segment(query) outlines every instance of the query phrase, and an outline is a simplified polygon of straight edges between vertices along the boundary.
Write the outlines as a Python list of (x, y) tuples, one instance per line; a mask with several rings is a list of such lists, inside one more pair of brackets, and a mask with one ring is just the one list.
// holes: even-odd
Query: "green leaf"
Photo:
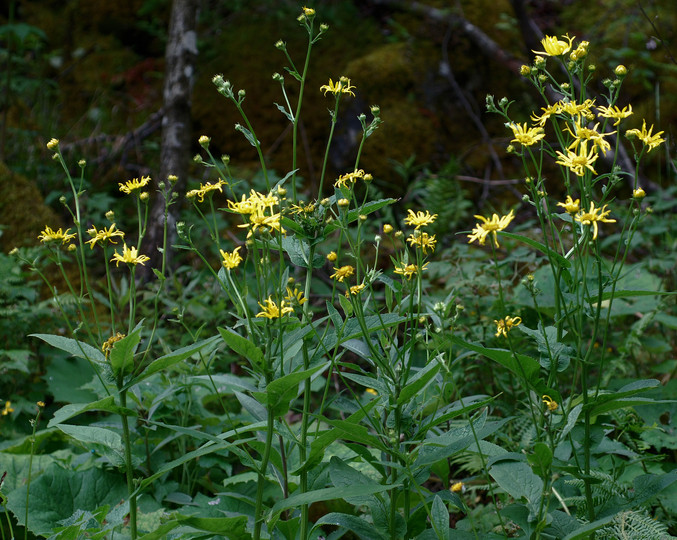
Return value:
[(524, 378), (533, 384), (536, 380), (540, 369), (540, 365), (538, 361), (529, 356), (517, 353), (514, 357), (510, 350), (488, 348), (480, 345), (471, 343), (464, 340), (457, 336), (452, 336), (451, 341), (458, 345), (487, 357), (502, 365), (521, 378)]
[[(348, 212), (345, 219), (346, 224), (352, 223), (358, 219), (360, 215), (367, 215), (380, 209), (396, 202), (396, 199), (389, 198), (369, 202), (359, 208), (353, 209)], [(325, 236), (343, 226), (339, 220), (335, 220), (325, 226), (323, 235)]]
[(123, 408), (116, 405), (112, 395), (101, 400), (89, 403), (70, 404), (62, 407), (54, 413), (53, 418), (48, 422), (48, 427), (53, 427), (73, 417), (88, 411), (96, 410), (99, 411), (104, 411), (116, 414), (130, 416), (137, 416), (133, 410), (127, 408)]
[(142, 328), (138, 327), (129, 335), (115, 342), (109, 354), (109, 358), (112, 371), (116, 377), (121, 374), (123, 375), (132, 371), (134, 366), (134, 355), (140, 341), (140, 336)]
[[(2, 493), (8, 494), (25, 484), (25, 479), (28, 479), (29, 460), (31, 456), (28, 454), (13, 454), (12, 453), (0, 453), (0, 477), (3, 473), (7, 473), (2, 485)], [(54, 462), (57, 456), (47, 455), (34, 455), (32, 463), (32, 477), (35, 478), (47, 467)]]
[(361, 539), (366, 540), (385, 540), (385, 537), (371, 524), (357, 516), (342, 513), (332, 512), (321, 517), (315, 524), (313, 531), (318, 527), (324, 525), (330, 525), (339, 527), (351, 531)]
[[(291, 472), (294, 476), (315, 466), (322, 461), (327, 447), (341, 437), (344, 433), (343, 426), (339, 427), (335, 427), (322, 433), (312, 441), (311, 446), (310, 453), (306, 462), (297, 469)], [(344, 421), (344, 425), (349, 425), (356, 426), (374, 407), (379, 400), (373, 400), (359, 409)]]
[[(122, 475), (92, 467), (84, 471), (67, 470), (53, 463), (39, 476), (30, 483), (29, 518), (29, 528), (34, 534), (49, 535), (57, 522), (69, 518), (78, 509), (92, 511), (106, 504), (114, 506), (127, 497), (127, 491)], [(15, 516), (20, 525), (24, 525), (27, 484), (22, 486), (8, 494), (8, 507)]]
[(261, 349), (249, 340), (229, 328), (223, 328), (219, 327), (218, 329), (224, 342), (236, 353), (249, 360), (252, 366), (261, 366), (264, 362), (264, 354)]
[(102, 351), (81, 341), (52, 334), (30, 334), (29, 337), (35, 337), (44, 341), (54, 347), (62, 350), (76, 357), (100, 363), (106, 363), (106, 359)]
[(520, 461), (506, 461), (504, 460), (493, 464), (489, 470), (489, 474), (493, 477), (500, 487), (517, 500), (526, 499), (526, 505), (529, 511), (529, 522), (534, 521), (538, 513), (543, 487), (543, 480), (535, 474), (527, 463)]
[(533, 452), (526, 457), (532, 469), (539, 477), (544, 478), (548, 477), (550, 468), (553, 458), (552, 452), (547, 444), (540, 442), (534, 443)]
[(352, 497), (362, 497), (391, 490), (395, 487), (401, 486), (400, 484), (392, 485), (383, 485), (375, 482), (367, 485), (356, 485), (341, 487), (324, 488), (303, 493), (295, 493), (285, 499), (279, 500), (270, 511), (270, 515), (274, 516), (286, 509), (299, 507), (305, 504), (310, 504), (330, 500), (345, 500)]
[(158, 372), (166, 369), (188, 358), (202, 349), (217, 342), (220, 336), (212, 336), (212, 337), (182, 348), (156, 359), (147, 366), (142, 372), (127, 383), (122, 390), (128, 389)]
[(240, 124), (239, 123), (235, 125), (235, 130), (241, 132), (252, 146), (256, 148), (260, 146), (260, 142), (252, 133), (252, 132)]
[[(335, 488), (341, 487), (373, 485), (382, 485), (379, 483), (351, 467), (338, 457), (333, 456), (330, 461), (328, 469), (330, 478)], [(373, 494), (369, 494), (365, 496), (351, 496), (343, 498), (349, 503), (356, 506), (367, 505), (373, 500)]]
[(501, 235), (511, 239), (523, 242), (536, 249), (547, 256), (548, 256), (561, 267), (568, 268), (571, 266), (571, 262), (558, 253), (541, 243), (537, 241), (522, 235), (503, 231), (501, 231)]
[(293, 123), (294, 122), (294, 118), (290, 112), (284, 107), (275, 102), (276, 103), (274, 103), (277, 108), (289, 121)]
[[(615, 291), (605, 291), (602, 295), (602, 301), (612, 298), (617, 299), (622, 298), (649, 296), (674, 295), (677, 294), (677, 292), (650, 291), (648, 290), (617, 290)], [(590, 303), (594, 303), (598, 302), (599, 295), (591, 295), (588, 300)]]
[(398, 405), (408, 402), (414, 396), (420, 392), (436, 375), (440, 368), (440, 363), (435, 361), (436, 362), (429, 362), (424, 368), (419, 370), (415, 375), (402, 390), (397, 401)]
[[(604, 393), (599, 394), (588, 406), (591, 410), (590, 415), (595, 416), (620, 408), (627, 406), (622, 404), (622, 401), (629, 397), (646, 391), (655, 388), (660, 385), (660, 381), (653, 379), (635, 381), (614, 392)], [(620, 402), (615, 404), (612, 402)]]
[[(530, 329), (524, 325), (518, 326), (519, 330), (528, 335), (536, 342), (541, 357), (540, 364), (545, 370), (550, 370), (551, 361), (554, 360), (558, 372), (563, 372), (569, 366), (571, 357), (574, 353), (573, 349), (557, 340), (557, 329), (552, 326), (544, 327), (539, 320), (537, 330)], [(566, 331), (564, 331), (562, 337), (566, 336)]]
[(247, 516), (223, 517), (206, 517), (190, 516), (184, 517), (182, 516), (177, 519), (182, 524), (190, 526), (200, 531), (215, 533), (224, 536), (228, 539), (240, 539), (245, 540), (252, 537), (246, 532)]
[(307, 370), (297, 371), (272, 381), (267, 386), (264, 392), (255, 392), (251, 394), (261, 403), (267, 406), (269, 411), (276, 417), (282, 416), (288, 412), (290, 407), (290, 402), (298, 396), (300, 383), (313, 375), (326, 369), (330, 363), (323, 363)]
[(442, 500), (437, 494), (433, 501), (431, 511), (431, 522), (435, 531), (436, 535), (439, 540), (447, 540), (449, 537), (449, 512)]
[(58, 424), (57, 427), (66, 434), (80, 442), (87, 447), (94, 445), (99, 445), (101, 452), (111, 459), (115, 465), (119, 465), (123, 463), (124, 449), (121, 436), (117, 433), (108, 429), (94, 426), (87, 426), (64, 424)]

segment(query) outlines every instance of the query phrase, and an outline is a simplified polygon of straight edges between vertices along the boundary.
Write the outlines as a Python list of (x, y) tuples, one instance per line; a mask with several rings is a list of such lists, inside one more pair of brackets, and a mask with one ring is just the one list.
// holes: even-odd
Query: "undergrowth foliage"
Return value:
[[(47, 428), (38, 425), (46, 404), (38, 402), (31, 435), (2, 447), (0, 469), (9, 471), (2, 489), (8, 529), (19, 524), (36, 535), (57, 538), (338, 538), (350, 532), (358, 538), (615, 538), (621, 529), (632, 539), (667, 535), (668, 526), (649, 517), (675, 518), (662, 497), (677, 477), (658, 456), (645, 455), (646, 443), (627, 427), (649, 428), (632, 410), (664, 411), (656, 379), (617, 380), (619, 350), (617, 326), (637, 299), (651, 299), (654, 316), (669, 297), (658, 280), (632, 280), (642, 269), (627, 263), (648, 210), (638, 171), (643, 157), (666, 141), (651, 128), (622, 130), (633, 109), (617, 105), (626, 69), (619, 65), (604, 97), (590, 98), (586, 89), (595, 71), (586, 62), (589, 43), (547, 36), (532, 65), (521, 68), (543, 97), (546, 106), (525, 122), (511, 117), (509, 100), (487, 97), (487, 110), (502, 115), (513, 137), (508, 151), (521, 158), (526, 174), (523, 204), (502, 215), (481, 216), (466, 240), (484, 246), (482, 265), (487, 294), (471, 297), (465, 284), (440, 286), (427, 277), (452, 262), (439, 259), (438, 215), (424, 208), (408, 208), (402, 223), (382, 223), (384, 211), (398, 201), (372, 198), (372, 175), (359, 166), (363, 146), (382, 122), (378, 105), (358, 117), (362, 128), (352, 169), (331, 180), (325, 170), (341, 104), (360, 90), (348, 77), (333, 78), (320, 88), (329, 101), (329, 135), (319, 184), (302, 190), (295, 155), (304, 91), (312, 48), (329, 30), (309, 7), (297, 19), (309, 38), (304, 63), (295, 63), (283, 40), (274, 44), (286, 61), (284, 73), (272, 76), (283, 96), (276, 109), (290, 121), (293, 146), (289, 172), (282, 178), (268, 168), (256, 132), (247, 117), (246, 92), (218, 74), (212, 82), (243, 119), (236, 127), (258, 154), (261, 167), (254, 185), (233, 175), (229, 156), (212, 155), (209, 136), (202, 136), (195, 161), (208, 169), (210, 179), (184, 193), (169, 192), (165, 208), (185, 198), (193, 210), (177, 226), (178, 248), (204, 267), (183, 289), (203, 287), (220, 311), (215, 329), (187, 299), (172, 300), (180, 279), (162, 262), (150, 284), (137, 280), (136, 267), (146, 264), (150, 177), (135, 178), (118, 186), (135, 208), (136, 226), (119, 227), (115, 214), (89, 216), (83, 203), (86, 162), (79, 162), (80, 175), (73, 177), (55, 138), (47, 144), (64, 171), (70, 193), (61, 200), (73, 217), (72, 227), (42, 231), (43, 252), (35, 258), (18, 249), (13, 254), (42, 277), (64, 319), (64, 333), (32, 335), (65, 355), (72, 369), (90, 374), (72, 398), (49, 411)], [(559, 164), (564, 200), (550, 197), (543, 164)], [(616, 164), (622, 138), (631, 138), (637, 169), (624, 170)], [(537, 219), (532, 231), (508, 232), (530, 210)], [(481, 362), (491, 362), (483, 390), (471, 379)], [(527, 253), (516, 278), (514, 262), (503, 244)], [(160, 197), (178, 180), (170, 176), (160, 184)], [(646, 325), (630, 333), (636, 341), (648, 330)], [(14, 411), (8, 399), (2, 417)], [(64, 504), (63, 493), (77, 493)]]

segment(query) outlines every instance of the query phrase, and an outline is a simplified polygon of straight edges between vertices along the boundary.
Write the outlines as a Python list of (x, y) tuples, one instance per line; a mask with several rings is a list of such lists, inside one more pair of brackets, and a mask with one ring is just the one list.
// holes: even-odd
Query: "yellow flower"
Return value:
[(315, 203), (310, 202), (305, 204), (303, 201), (299, 201), (299, 203), (290, 205), (290, 210), (292, 214), (312, 214), (315, 210)]
[(479, 215), (475, 215), (476, 218), (481, 219), (484, 223), (477, 223), (471, 234), (467, 236), (469, 239), (468, 243), (478, 240), (480, 245), (484, 245), (487, 237), (491, 234), (496, 248), (500, 247), (497, 240), (497, 232), (505, 230), (515, 216), (512, 209), (509, 214), (501, 217), (493, 213), (491, 220)]
[(632, 107), (631, 105), (628, 105), (622, 109), (616, 106), (608, 107), (601, 106), (597, 108), (600, 116), (607, 118), (612, 118), (616, 120), (613, 124), (614, 127), (620, 124), (621, 120), (630, 116), (633, 114)]
[(419, 211), (415, 213), (410, 209), (408, 211), (408, 216), (404, 220), (406, 224), (411, 226), (415, 226), (415, 229), (432, 224), (438, 216), (437, 214), (431, 214), (426, 210), (425, 212)]
[(127, 194), (130, 194), (146, 186), (151, 180), (150, 176), (142, 177), (140, 180), (136, 178), (133, 179), (124, 183), (119, 183), (119, 190)]
[(209, 146), (209, 144), (211, 140), (208, 136), (204, 135), (200, 136), (198, 141), (201, 146), (205, 147)]
[(265, 306), (259, 302), (259, 306), (264, 310), (255, 315), (257, 317), (261, 317), (270, 319), (279, 318), (289, 313), (293, 313), (293, 307), (285, 306), (285, 302), (282, 300), (279, 307), (272, 299), (272, 296), (269, 296), (265, 301)]
[(450, 488), (450, 490), (455, 493), (459, 493), (463, 491), (464, 487), (464, 486), (463, 482), (455, 482)]
[(586, 169), (590, 170), (593, 174), (597, 174), (593, 166), (598, 157), (594, 144), (588, 153), (587, 150), (587, 144), (584, 142), (579, 145), (578, 152), (567, 150), (567, 155), (565, 156), (561, 151), (556, 151), (556, 153), (559, 157), (555, 163), (565, 166), (575, 174), (580, 177), (584, 176)]
[(59, 140), (55, 138), (51, 138), (46, 145), (46, 146), (49, 150), (53, 150), (57, 148), (59, 144)]
[(566, 54), (571, 49), (572, 43), (574, 38), (570, 38), (568, 34), (562, 37), (568, 41), (559, 40), (556, 36), (545, 36), (541, 42), (545, 51), (531, 51), (537, 54), (543, 54), (547, 56), (560, 56)]
[(293, 290), (289, 287), (286, 288), (287, 294), (284, 299), (291, 303), (297, 302), (301, 306), (309, 300), (304, 296), (304, 292), (299, 290), (295, 287)]
[(241, 246), (237, 246), (232, 252), (226, 252), (222, 250), (219, 250), (222, 257), (222, 265), (227, 269), (233, 269), (237, 267), (243, 260), (238, 252)]
[(217, 190), (223, 193), (222, 186), (227, 183), (223, 180), (219, 180), (218, 182), (213, 184), (211, 183), (200, 184), (200, 189), (195, 189), (190, 191), (186, 193), (186, 198), (193, 198), (197, 196), (198, 202), (202, 203), (206, 194)]
[(120, 262), (136, 265), (139, 264), (145, 265), (145, 263), (151, 259), (147, 256), (138, 254), (137, 248), (135, 247), (128, 248), (125, 242), (123, 245), (123, 252), (121, 256), (116, 250), (110, 262), (116, 261), (116, 268)]
[(87, 230), (92, 238), (85, 243), (90, 244), (90, 248), (93, 249), (95, 244), (99, 242), (104, 242), (107, 240), (114, 244), (118, 243), (113, 239), (116, 237), (124, 238), (124, 232), (116, 229), (116, 224), (114, 222), (108, 229), (104, 227), (103, 229), (97, 230), (95, 226)]
[(534, 113), (531, 114), (531, 120), (536, 123), (540, 126), (543, 127), (548, 119), (553, 115), (559, 114), (561, 111), (561, 106), (559, 102), (542, 109), (543, 113), (540, 117)]
[(641, 130), (637, 129), (633, 129), (626, 131), (626, 137), (637, 136), (648, 148), (647, 153), (666, 141), (660, 137), (665, 131), (661, 131), (655, 134), (652, 134), (654, 126), (652, 125), (647, 132), (646, 125), (646, 121), (643, 119), (643, 126)]
[(602, 133), (598, 132), (597, 129), (599, 123), (595, 124), (593, 128), (589, 128), (583, 125), (580, 117), (573, 123), (573, 132), (568, 125), (564, 127), (574, 138), (574, 140), (568, 149), (575, 149), (583, 142), (588, 141), (592, 141), (595, 147), (597, 147), (604, 155), (611, 148), (610, 143), (604, 139), (604, 136), (612, 135), (616, 132)]
[(355, 95), (352, 90), (356, 87), (351, 86), (350, 79), (344, 76), (342, 76), (335, 84), (330, 78), (328, 84), (320, 87), (320, 91), (323, 91), (325, 96), (329, 91), (335, 95), (344, 94), (349, 94), (354, 97)]
[(374, 389), (372, 388), (368, 388), (364, 391), (367, 393), (376, 396), (378, 396), (378, 392)]
[(435, 235), (430, 236), (427, 232), (415, 231), (415, 233), (409, 236), (407, 239), (411, 246), (419, 246), (422, 250), (425, 255), (428, 249), (430, 249), (432, 253), (435, 249), (436, 241)]
[(351, 185), (355, 183), (358, 178), (364, 178), (365, 174), (364, 170), (360, 169), (353, 172), (343, 175), (338, 178), (334, 185), (336, 188), (341, 187), (349, 188), (347, 182), (351, 182)]
[(332, 251), (326, 256), (326, 257), (328, 261), (333, 262), (334, 262), (337, 260), (337, 256), (336, 252)]
[(43, 401), (37, 401), (37, 403), (36, 403), (38, 407), (43, 408), (45, 407), (45, 402)]
[(416, 264), (412, 264), (404, 265), (406, 264), (396, 265), (394, 273), (404, 276), (407, 280), (411, 280), (413, 276), (426, 269), (429, 263), (425, 263), (419, 268)]
[(568, 114), (573, 117), (576, 116), (583, 116), (587, 118), (594, 117), (591, 111), (591, 107), (594, 106), (594, 100), (587, 99), (582, 103), (577, 103), (574, 101), (563, 101), (559, 102), (559, 107), (560, 111)]
[(14, 410), (11, 406), (11, 402), (10, 401), (6, 401), (4, 407), (0, 413), (2, 416), (6, 416), (13, 412), (14, 412)]
[(276, 231), (286, 235), (286, 230), (280, 225), (280, 213), (269, 215), (265, 215), (266, 208), (260, 205), (249, 218), (249, 223), (238, 225), (241, 228), (250, 228), (246, 238), (250, 238), (259, 228), (263, 232)]
[(49, 226), (46, 226), (45, 230), (42, 231), (38, 238), (42, 243), (46, 243), (55, 242), (61, 241), (63, 245), (68, 244), (76, 235), (76, 233), (69, 234), (70, 228), (63, 232), (61, 227), (56, 231), (52, 230)]
[(125, 334), (118, 332), (112, 336), (102, 344), (101, 350), (107, 358), (115, 343), (119, 341), (125, 337)]
[(364, 289), (365, 285), (363, 284), (359, 284), (357, 285), (352, 286), (346, 291), (345, 295), (348, 299), (352, 294), (352, 296), (357, 295)]
[(563, 207), (567, 213), (573, 214), (579, 211), (580, 207), (580, 199), (572, 200), (571, 196), (567, 195), (565, 202), (557, 203), (557, 206)]
[(606, 210), (606, 204), (601, 208), (595, 208), (594, 202), (591, 202), (590, 210), (586, 212), (580, 212), (575, 216), (575, 220), (579, 222), (583, 225), (593, 225), (593, 239), (596, 239), (598, 234), (598, 222), (609, 223), (615, 223), (617, 220), (607, 218), (611, 210)]
[(309, 8), (304, 6), (302, 9), (303, 10), (303, 14), (307, 17), (311, 17), (311, 16), (315, 15), (315, 11), (313, 8)]
[(389, 224), (384, 224), (383, 227), (383, 232), (386, 234), (388, 234), (392, 232), (393, 230), (393, 226)]
[(544, 402), (549, 411), (555, 411), (558, 407), (558, 403), (554, 401), (551, 397), (547, 395), (543, 395), (542, 398), (543, 404)]
[(640, 187), (638, 188), (633, 190), (632, 198), (633, 196), (633, 198), (638, 200), (644, 198), (646, 195), (645, 191)]
[(349, 277), (354, 275), (354, 267), (350, 265), (346, 265), (339, 268), (334, 267), (335, 273), (330, 276), (330, 278), (334, 278), (340, 282), (343, 282), (345, 278)]
[(507, 338), (507, 333), (514, 327), (518, 326), (522, 322), (520, 317), (514, 317), (506, 316), (505, 318), (498, 320), (494, 320), (497, 326), (497, 331), (495, 337), (503, 336)]
[(538, 127), (534, 128), (527, 128), (527, 123), (521, 124), (510, 123), (509, 126), (512, 130), (515, 138), (510, 141), (513, 142), (517, 142), (525, 146), (530, 146), (535, 144), (540, 140), (544, 138), (545, 134), (542, 128)]

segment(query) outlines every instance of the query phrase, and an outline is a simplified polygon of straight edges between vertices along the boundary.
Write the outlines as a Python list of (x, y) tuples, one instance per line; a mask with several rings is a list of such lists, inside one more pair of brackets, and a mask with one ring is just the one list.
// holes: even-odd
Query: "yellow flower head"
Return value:
[(535, 53), (548, 56), (560, 56), (566, 54), (571, 49), (572, 43), (574, 38), (570, 38), (568, 35), (562, 36), (562, 41), (555, 36), (545, 36), (541, 42), (545, 51), (531, 51)]
[(505, 230), (515, 216), (512, 209), (510, 213), (499, 218), (498, 214), (493, 214), (491, 218), (489, 219), (479, 215), (473, 216), (483, 221), (481, 223), (477, 223), (471, 234), (467, 236), (469, 239), (468, 243), (478, 240), (480, 244), (484, 246), (487, 236), (491, 235), (494, 242), (495, 247), (500, 247), (497, 240), (497, 232)]
[(604, 137), (609, 135), (613, 135), (616, 132), (601, 133), (596, 130), (600, 123), (596, 123), (593, 128), (589, 128), (585, 125), (582, 124), (582, 119), (579, 117), (573, 124), (573, 131), (568, 124), (565, 128), (574, 138), (573, 142), (567, 149), (575, 149), (582, 143), (586, 141), (591, 141), (596, 148), (604, 154), (610, 149), (611, 145)]
[(124, 232), (116, 229), (116, 224), (112, 223), (111, 227), (97, 230), (95, 226), (87, 230), (92, 238), (85, 243), (90, 244), (90, 248), (93, 249), (96, 243), (108, 241), (113, 244), (117, 244), (114, 237), (124, 238)]
[(70, 233), (69, 235), (70, 228), (63, 232), (61, 227), (56, 231), (53, 230), (48, 226), (44, 229), (38, 237), (38, 239), (43, 243), (62, 242), (63, 245), (69, 244), (71, 240), (76, 237), (76, 233)]
[(548, 119), (553, 115), (559, 114), (561, 111), (561, 106), (559, 102), (556, 103), (545, 108), (541, 108), (543, 114), (539, 116), (534, 113), (531, 114), (531, 120), (536, 123), (541, 127), (543, 127)]
[(407, 280), (411, 280), (413, 276), (426, 269), (429, 263), (425, 262), (420, 268), (415, 264), (399, 264), (395, 266), (394, 273), (404, 276)]
[(6, 416), (13, 412), (14, 412), (14, 410), (11, 406), (11, 402), (10, 401), (6, 401), (4, 406), (1, 412), (0, 413), (2, 416)]
[(510, 141), (513, 142), (517, 142), (525, 146), (530, 146), (536, 144), (537, 142), (545, 137), (545, 133), (541, 127), (528, 128), (526, 123), (522, 124), (510, 123), (509, 126), (512, 130), (515, 138)]
[(429, 211), (422, 212), (422, 211), (415, 212), (410, 209), (406, 212), (408, 212), (408, 216), (404, 220), (407, 225), (411, 226), (415, 226), (415, 229), (432, 224), (438, 216), (436, 213), (431, 215)]
[(221, 186), (226, 184), (226, 181), (220, 180), (213, 184), (208, 182), (208, 183), (200, 183), (200, 189), (195, 189), (190, 191), (186, 193), (186, 198), (197, 198), (198, 202), (202, 203), (206, 194), (217, 190), (222, 193), (223, 191)]
[(281, 300), (279, 308), (275, 301), (273, 301), (272, 296), (269, 296), (268, 299), (264, 300), (265, 305), (259, 303), (259, 306), (264, 310), (255, 315), (257, 317), (261, 317), (270, 319), (279, 318), (289, 313), (293, 313), (293, 308), (289, 306), (285, 306), (285, 302)]
[(365, 285), (363, 284), (360, 284), (352, 286), (346, 291), (345, 295), (348, 299), (350, 296), (354, 296), (359, 294), (364, 289)]
[(633, 129), (626, 131), (626, 137), (637, 136), (648, 148), (647, 153), (666, 141), (660, 137), (665, 131), (661, 131), (655, 134), (652, 134), (654, 126), (652, 125), (647, 132), (646, 125), (646, 120), (643, 120), (643, 126), (641, 130), (637, 129)]
[(616, 119), (612, 126), (617, 126), (620, 124), (621, 120), (630, 116), (633, 114), (632, 108), (631, 104), (621, 109), (617, 106), (607, 107), (601, 106), (597, 108), (599, 116), (608, 118)]
[(350, 79), (344, 76), (342, 76), (335, 84), (332, 79), (329, 79), (329, 83), (320, 87), (320, 91), (323, 91), (325, 96), (329, 91), (336, 96), (342, 94), (349, 94), (354, 97), (355, 95), (352, 90), (356, 88), (351, 85)]
[(135, 265), (140, 264), (145, 265), (145, 263), (151, 259), (147, 256), (138, 254), (137, 248), (132, 246), (130, 249), (124, 242), (123, 247), (123, 252), (121, 256), (116, 250), (110, 262), (116, 261), (116, 267), (119, 266), (120, 261), (121, 262)]
[(151, 180), (150, 176), (146, 176), (139, 179), (135, 178), (124, 183), (119, 183), (119, 190), (127, 194), (130, 194), (145, 187)]
[(285, 300), (292, 304), (294, 303), (298, 303), (298, 305), (302, 305), (308, 301), (308, 300), (304, 295), (303, 291), (300, 291), (296, 286), (293, 290), (289, 287), (286, 288), (287, 293), (285, 297)]
[(303, 6), (302, 11), (303, 9), (303, 13), (306, 17), (310, 17), (315, 15), (315, 10), (312, 8), (310, 8)]
[(364, 178), (365, 174), (364, 170), (360, 169), (353, 172), (340, 176), (334, 184), (336, 188), (341, 187), (350, 188), (347, 184), (349, 181), (352, 186), (356, 182), (358, 178)]
[(584, 141), (578, 146), (577, 151), (568, 150), (566, 155), (559, 151), (556, 151), (558, 158), (555, 163), (566, 167), (579, 177), (584, 177), (586, 169), (590, 171), (594, 174), (597, 174), (593, 166), (598, 157), (594, 144), (588, 153), (587, 148), (587, 143)]
[(339, 268), (334, 267), (335, 273), (329, 277), (337, 280), (338, 281), (343, 283), (344, 279), (353, 275), (355, 270), (353, 266), (349, 265), (345, 265)]
[(431, 236), (426, 232), (415, 230), (414, 234), (411, 234), (407, 239), (411, 246), (417, 246), (421, 248), (423, 253), (426, 254), (428, 249), (433, 253), (437, 241), (435, 237), (436, 235)]
[(542, 398), (543, 403), (546, 405), (549, 411), (555, 411), (558, 407), (558, 403), (551, 398), (551, 397), (547, 395), (543, 395)]
[(643, 199), (646, 195), (645, 191), (640, 187), (638, 188), (633, 190), (633, 192), (632, 197), (637, 200)]
[(368, 388), (364, 391), (367, 393), (374, 396), (378, 396), (378, 392), (374, 389), (372, 388)]
[(112, 336), (102, 344), (101, 350), (107, 358), (115, 343), (119, 341), (125, 337), (125, 334), (118, 332)]
[(583, 225), (593, 226), (593, 239), (596, 239), (598, 234), (598, 222), (607, 223), (615, 223), (616, 220), (607, 218), (611, 210), (606, 210), (606, 204), (601, 208), (595, 208), (594, 202), (591, 202), (590, 208), (587, 212), (581, 211), (575, 216), (575, 220), (579, 222)]
[(383, 232), (386, 234), (390, 234), (393, 230), (393, 226), (387, 223), (383, 225)]
[(328, 261), (333, 262), (335, 262), (337, 259), (337, 255), (335, 251), (331, 251), (326, 257)]
[(514, 327), (518, 326), (522, 322), (520, 317), (514, 317), (506, 316), (505, 318), (498, 320), (494, 320), (497, 327), (497, 330), (495, 336), (496, 337), (502, 336), (507, 337), (507, 333)]
[(455, 482), (450, 488), (450, 490), (455, 493), (459, 493), (463, 491), (464, 487), (464, 486), (463, 482)]
[(580, 199), (573, 200), (571, 196), (567, 195), (565, 202), (557, 203), (557, 206), (563, 207), (567, 213), (573, 214), (579, 211), (580, 207)]
[(226, 252), (222, 250), (219, 250), (222, 257), (222, 266), (229, 270), (236, 268), (243, 260), (238, 252), (241, 246), (237, 246), (232, 252)]
[(59, 143), (59, 140), (55, 138), (51, 138), (46, 145), (46, 147), (50, 150), (54, 150), (58, 147)]

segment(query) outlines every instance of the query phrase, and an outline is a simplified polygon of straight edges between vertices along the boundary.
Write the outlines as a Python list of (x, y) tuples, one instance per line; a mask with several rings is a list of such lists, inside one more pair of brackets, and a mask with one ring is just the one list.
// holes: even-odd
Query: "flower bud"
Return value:
[(147, 203), (149, 199), (149, 193), (144, 191), (144, 192), (141, 193), (139, 197), (142, 202)]
[(197, 154), (193, 157), (193, 161), (196, 163), (201, 163), (202, 161), (202, 157), (198, 154)]
[(53, 138), (49, 140), (46, 146), (49, 150), (53, 150), (57, 148), (59, 144), (59, 140), (55, 138)]
[(211, 139), (208, 137), (204, 135), (203, 135), (201, 136), (200, 136), (198, 141), (201, 146), (206, 149), (209, 145)]
[(320, 32), (325, 32), (329, 29), (329, 25), (325, 24), (327, 23), (324, 23), (320, 24)]
[(520, 75), (525, 76), (529, 76), (531, 73), (531, 67), (527, 65), (522, 65), (520, 68)]
[(633, 192), (632, 197), (637, 200), (640, 200), (646, 196), (646, 194), (644, 190), (640, 187), (638, 188), (633, 190)]
[(86, 165), (86, 160), (82, 159), (78, 161), (78, 166), (81, 166), (79, 167), (84, 168)]
[(107, 211), (105, 215), (106, 219), (110, 222), (114, 222), (115, 220), (115, 215), (114, 211), (110, 210), (108, 211)]
[(627, 68), (622, 64), (615, 67), (614, 71), (615, 75), (620, 78), (625, 77), (627, 74)]
[(230, 160), (230, 156), (228, 155), (222, 155), (221, 158), (223, 164), (227, 166), (229, 164)]
[(168, 175), (167, 179), (170, 183), (171, 185), (175, 185), (178, 180), (178, 176), (171, 174), (169, 175)]
[(284, 80), (283, 76), (280, 74), (276, 72), (275, 72), (272, 77), (273, 80), (277, 82), (283, 82)]
[(361, 214), (359, 215), (359, 219), (361, 222), (365, 222), (367, 219), (367, 215)]
[(350, 205), (350, 201), (348, 199), (344, 198), (338, 200), (337, 205), (341, 208), (346, 208)]
[(393, 226), (387, 223), (383, 225), (383, 232), (386, 234), (390, 234), (393, 230)]
[(277, 194), (281, 197), (285, 197), (287, 193), (287, 191), (286, 189), (282, 187), (278, 187), (277, 192)]
[(285, 50), (286, 48), (286, 44), (282, 40), (278, 40), (275, 44), (275, 48), (276, 48), (279, 50)]

